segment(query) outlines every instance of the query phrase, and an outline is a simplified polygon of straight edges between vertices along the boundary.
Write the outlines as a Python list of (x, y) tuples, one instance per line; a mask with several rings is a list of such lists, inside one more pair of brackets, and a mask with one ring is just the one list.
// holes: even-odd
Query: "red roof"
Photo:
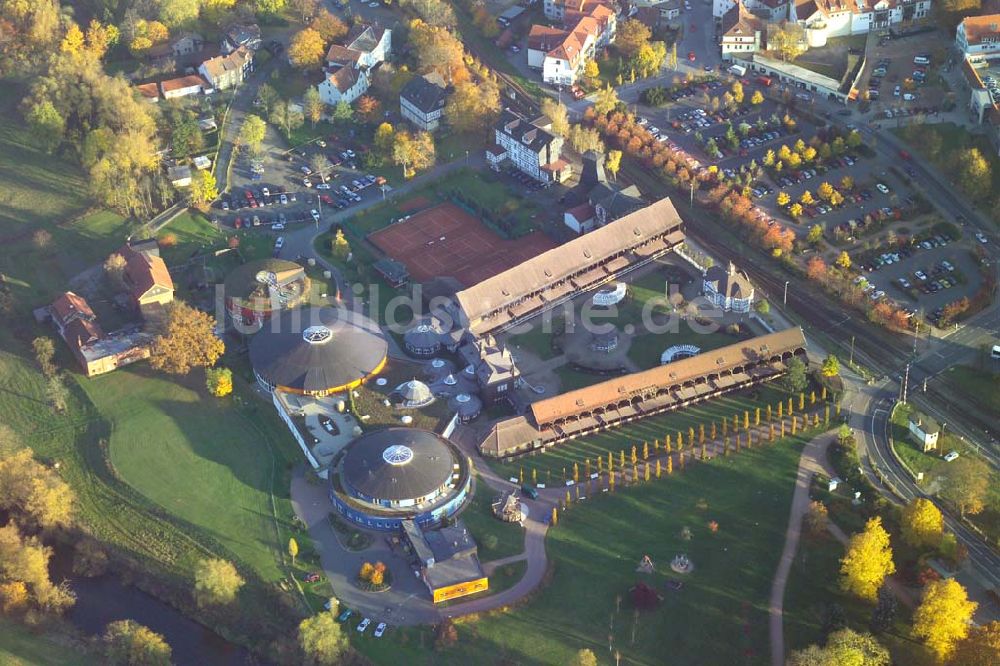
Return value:
[(72, 292), (65, 292), (54, 301), (51, 306), (51, 311), (60, 324), (64, 324), (75, 316), (88, 319), (95, 319), (95, 315), (88, 303), (84, 298)]
[(187, 76), (179, 77), (172, 79), (165, 80), (160, 83), (161, 88), (164, 94), (171, 91), (195, 87), (205, 87), (206, 83), (202, 77), (198, 75), (189, 75)]
[(566, 214), (579, 221), (585, 221), (591, 219), (594, 215), (594, 208), (588, 203), (584, 203), (566, 211)]
[(82, 319), (78, 319), (71, 322), (62, 329), (62, 334), (66, 342), (73, 350), (78, 352), (83, 347), (94, 343), (101, 339), (104, 335), (102, 329), (96, 321), (90, 321)]
[(985, 41), (995, 41), (1000, 48), (1000, 14), (988, 14), (990, 15), (972, 16), (966, 17), (962, 23), (966, 37), (967, 43), (971, 45), (978, 45)]
[(124, 246), (120, 252), (126, 260), (125, 272), (134, 298), (139, 299), (154, 287), (159, 286), (173, 291), (174, 287), (172, 279), (164, 261), (159, 256), (137, 252), (130, 247)]

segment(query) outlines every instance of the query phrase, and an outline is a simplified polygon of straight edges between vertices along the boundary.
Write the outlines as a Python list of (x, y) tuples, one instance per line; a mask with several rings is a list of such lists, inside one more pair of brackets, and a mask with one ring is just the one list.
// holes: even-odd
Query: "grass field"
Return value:
[(991, 372), (988, 368), (960, 365), (949, 368), (945, 376), (948, 382), (956, 387), (970, 400), (996, 412), (1000, 412), (1000, 372)]
[(758, 406), (765, 408), (768, 403), (774, 405), (783, 398), (787, 399), (788, 394), (773, 384), (752, 392), (733, 394), (678, 411), (651, 417), (617, 428), (553, 446), (544, 453), (517, 459), (507, 463), (491, 463), (501, 477), (517, 477), (523, 467), (526, 481), (531, 479), (531, 470), (537, 470), (537, 480), (544, 484), (549, 477), (558, 482), (564, 481), (563, 470), (571, 476), (573, 463), (579, 463), (580, 475), (584, 474), (585, 460), (590, 458), (596, 472), (596, 457), (601, 456), (606, 457), (609, 451), (617, 455), (620, 450), (636, 444), (641, 452), (643, 442), (649, 442), (651, 450), (655, 439), (659, 439), (662, 445), (665, 435), (670, 434), (676, 447), (676, 433), (682, 431), (687, 441), (689, 427), (697, 428), (703, 422), (708, 430), (711, 421), (719, 421), (725, 417), (732, 419), (734, 414), (742, 415), (744, 410), (750, 410), (752, 419), (754, 408)]
[(647, 333), (635, 336), (628, 353), (629, 358), (642, 369), (648, 369), (660, 365), (662, 353), (668, 348), (677, 345), (693, 345), (705, 352), (738, 342), (742, 338), (720, 331), (709, 333), (699, 333), (691, 329), (686, 322), (682, 322), (677, 332), (661, 334)]
[[(244, 417), (235, 399), (211, 399), (199, 385), (204, 373), (196, 370), (186, 381), (155, 374), (140, 366), (81, 383), (96, 407), (111, 424), (110, 460), (124, 481), (148, 498), (176, 516), (201, 528), (270, 581), (281, 577), (275, 550), (277, 537), (270, 498), (272, 491), (285, 496), (288, 488), (274, 488), (283, 462), (296, 462), (292, 448), (275, 441), (280, 433), (260, 431), (258, 425)], [(250, 403), (245, 409), (262, 410), (268, 407), (265, 403)]]
[[(603, 663), (613, 663), (607, 652), (609, 635), (624, 664), (765, 664), (769, 653), (767, 634), (767, 604), (770, 584), (782, 546), (801, 441), (793, 439), (704, 465), (698, 464), (668, 478), (583, 502), (562, 514), (558, 526), (549, 532), (547, 550), (555, 570), (552, 581), (524, 608), (459, 624), (459, 643), (452, 648), (432, 653), (419, 647), (432, 645), (432, 634), (422, 629), (399, 630), (381, 645), (358, 645), (377, 663), (404, 663), (416, 666), (482, 663), (567, 664), (578, 649), (591, 648)], [(658, 608), (634, 614), (628, 591), (638, 580), (648, 583), (664, 597)], [(678, 592), (663, 585), (674, 576), (668, 563), (678, 553), (687, 553), (696, 567)], [(634, 569), (645, 553), (652, 558), (658, 571), (653, 575), (637, 574)], [(694, 537), (688, 542), (679, 536), (685, 525)], [(718, 533), (712, 533), (706, 525), (713, 519), (719, 523)], [(617, 596), (621, 597), (621, 609), (616, 611)]]
[(0, 619), (0, 664), (8, 665), (39, 666), (61, 666), (65, 664), (73, 664), (83, 666), (100, 663), (97, 659), (78, 645), (72, 645), (69, 639), (44, 632), (32, 632), (22, 625)]
[[(518, 524), (501, 522), (492, 513), (491, 505), (495, 494), (489, 486), (477, 479), (476, 490), (472, 500), (462, 512), (461, 519), (472, 534), (479, 546), (478, 555), (481, 562), (504, 558), (521, 553), (524, 549), (524, 529)], [(494, 547), (487, 547), (484, 537), (488, 535), (494, 535), (497, 541)]]

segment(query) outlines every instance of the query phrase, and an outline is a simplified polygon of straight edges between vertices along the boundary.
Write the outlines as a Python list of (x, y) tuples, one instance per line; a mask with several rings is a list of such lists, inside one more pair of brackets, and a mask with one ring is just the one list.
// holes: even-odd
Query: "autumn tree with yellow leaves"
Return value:
[(888, 532), (883, 528), (880, 516), (869, 519), (863, 531), (851, 536), (845, 555), (841, 560), (841, 587), (844, 591), (871, 602), (876, 600), (878, 590), (888, 576), (895, 572), (895, 568)]
[(953, 578), (929, 583), (925, 589), (922, 602), (915, 612), (913, 619), (913, 634), (923, 640), (925, 645), (935, 654), (939, 661), (945, 661), (954, 651), (957, 643), (968, 636), (972, 617), (979, 604), (969, 600), (965, 588)]

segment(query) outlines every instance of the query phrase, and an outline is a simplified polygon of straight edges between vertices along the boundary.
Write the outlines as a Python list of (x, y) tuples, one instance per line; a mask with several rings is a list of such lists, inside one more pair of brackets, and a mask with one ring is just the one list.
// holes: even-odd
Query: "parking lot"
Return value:
[(919, 243), (884, 252), (876, 251), (866, 253), (865, 263), (860, 265), (864, 279), (870, 286), (865, 289), (874, 296), (891, 298), (913, 311), (921, 311), (933, 321), (935, 312), (947, 304), (973, 293), (981, 287), (982, 278), (975, 261), (968, 250), (968, 244), (951, 240), (945, 234), (937, 233)]
[(952, 44), (939, 32), (930, 32), (894, 39), (884, 40), (874, 47), (869, 57), (861, 87), (861, 91), (867, 91), (875, 117), (884, 119), (919, 114), (936, 114), (945, 104), (948, 97), (948, 89), (940, 76), (956, 66), (951, 60), (949, 53)]
[(238, 155), (234, 164), (231, 191), (221, 197), (213, 216), (222, 223), (235, 228), (252, 228), (279, 234), (292, 225), (312, 223), (319, 224), (328, 212), (351, 207), (366, 199), (383, 196), (383, 192), (391, 189), (383, 179), (358, 168), (358, 154), (348, 144), (333, 137), (317, 140), (291, 150), (282, 149), (283, 137), (277, 136), (269, 126), (264, 153), (256, 160), (244, 151)]

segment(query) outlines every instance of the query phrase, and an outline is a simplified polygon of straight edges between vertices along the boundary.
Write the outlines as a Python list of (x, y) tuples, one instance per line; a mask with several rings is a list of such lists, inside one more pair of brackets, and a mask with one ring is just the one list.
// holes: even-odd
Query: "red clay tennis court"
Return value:
[(451, 203), (443, 203), (414, 214), (408, 219), (372, 233), (368, 239), (385, 254), (405, 265), (414, 281), (423, 282), (437, 276), (452, 276), (466, 288), (554, 247), (555, 243), (544, 234), (537, 231), (515, 240), (503, 239), (468, 212)]

